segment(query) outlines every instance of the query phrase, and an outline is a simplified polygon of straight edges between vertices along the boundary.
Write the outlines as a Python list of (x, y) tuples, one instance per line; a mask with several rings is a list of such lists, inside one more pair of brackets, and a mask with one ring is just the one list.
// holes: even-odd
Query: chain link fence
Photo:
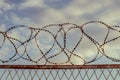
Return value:
[(47, 66), (43, 65), (39, 66), (31, 65), (10, 65), (12, 66), (8, 65), (0, 66), (1, 67), (0, 72), (0, 80), (119, 80), (120, 78), (120, 65), (116, 64), (112, 65), (108, 64), (110, 65), (45, 65)]

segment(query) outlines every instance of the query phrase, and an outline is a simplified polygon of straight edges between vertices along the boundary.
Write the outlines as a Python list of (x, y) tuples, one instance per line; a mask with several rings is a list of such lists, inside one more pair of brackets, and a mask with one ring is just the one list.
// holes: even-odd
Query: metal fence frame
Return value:
[(95, 65), (0, 65), (0, 69), (109, 69), (116, 68), (120, 68), (120, 64), (97, 64)]

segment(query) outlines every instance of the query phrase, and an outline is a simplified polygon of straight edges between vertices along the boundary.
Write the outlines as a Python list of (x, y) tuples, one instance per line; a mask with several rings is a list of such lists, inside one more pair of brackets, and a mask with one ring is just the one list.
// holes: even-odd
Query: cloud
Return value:
[[(62, 9), (64, 10), (60, 10), (66, 15), (64, 16), (68, 16), (72, 22), (78, 23), (81, 24), (79, 23), (91, 20), (99, 20), (99, 14), (103, 12), (107, 8), (112, 5), (112, 2), (108, 1), (102, 2), (102, 4), (99, 4), (99, 1), (91, 0), (93, 1), (87, 1), (89, 0), (81, 1), (77, 0), (72, 2), (70, 2), (72, 3), (68, 5), (64, 8)], [(86, 17), (87, 14), (89, 17)]]
[(66, 6), (72, 2), (72, 0), (44, 0), (44, 4), (51, 8), (57, 9), (61, 9), (66, 7)]
[(22, 3), (19, 5), (19, 9), (24, 9), (32, 7), (44, 7), (45, 5), (44, 6), (44, 1), (42, 0), (34, 0), (36, 1), (30, 0), (26, 0), (26, 1)]
[[(2, 46), (3, 45), (4, 39), (4, 35), (0, 33), (0, 51)], [(4, 32), (6, 29), (5, 25), (3, 24), (1, 24), (0, 27), (0, 32)], [(4, 50), (2, 50), (2, 52), (0, 54), (4, 54), (2, 53), (7, 51)]]
[(5, 2), (12, 4), (19, 4), (25, 1), (26, 0), (5, 0)]
[(6, 30), (6, 28), (5, 24), (1, 24), (0, 27), (0, 31), (2, 31), (2, 32)]
[(13, 9), (14, 8), (14, 4), (10, 4), (5, 2), (5, 0), (0, 0), (0, 7), (1, 13), (3, 11), (7, 11)]
[[(6, 38), (5, 37), (5, 41), (4, 44), (1, 46), (0, 51), (0, 55), (1, 53), (0, 58), (0, 59), (4, 61), (9, 60), (16, 52), (14, 47), (12, 43)], [(0, 37), (1, 39), (1, 35)], [(2, 41), (1, 40), (1, 42), (2, 42)]]
[[(79, 24), (86, 21), (91, 19), (95, 19), (99, 20), (99, 15), (97, 15), (99, 11), (104, 10), (107, 8), (108, 8), (108, 6), (112, 5), (112, 1), (110, 2), (111, 1), (107, 1), (101, 2), (104, 4), (99, 4), (99, 1), (92, 1), (90, 2), (86, 0), (80, 0), (82, 1), (77, 0), (75, 1), (73, 0), (69, 1), (69, 5), (68, 3), (64, 4), (61, 5), (63, 5), (62, 8), (58, 9), (57, 9), (53, 7), (49, 7), (51, 6), (47, 4), (48, 3), (57, 2), (59, 1), (47, 1), (47, 2), (42, 0), (38, 0), (34, 1), (30, 0), (27, 0), (23, 2), (19, 4), (18, 3), (19, 9), (17, 9), (23, 12), (23, 14), (27, 14), (25, 16), (30, 18), (31, 19), (32, 19), (38, 23), (32, 22), (39, 25), (43, 24), (46, 25), (44, 24), (59, 23), (68, 22), (79, 23)], [(64, 1), (59, 2), (61, 3), (64, 3)], [(90, 16), (92, 17), (87, 17), (86, 15)], [(25, 19), (24, 16), (23, 18)], [(67, 0), (66, 2), (68, 2)]]
[(120, 11), (117, 9), (113, 9), (115, 8), (111, 9), (110, 9), (106, 11), (100, 15), (102, 17), (99, 19), (107, 23), (108, 24), (113, 25), (117, 25), (118, 24), (119, 26), (120, 19), (119, 21), (120, 15), (119, 17)]
[(66, 20), (64, 14), (58, 10), (50, 9), (49, 9), (41, 16), (39, 16), (39, 18), (42, 24), (48, 24), (61, 23), (66, 22)]
[(11, 13), (8, 19), (12, 24), (17, 25), (22, 25), (33, 26), (34, 22), (34, 21), (27, 17), (22, 17), (14, 13)]
[[(68, 4), (63, 7), (64, 8), (58, 9), (51, 7), (46, 7), (44, 12), (41, 15), (41, 12), (37, 12), (40, 14), (36, 16), (39, 16), (35, 18), (41, 22), (41, 24), (44, 24), (47, 23), (45, 24), (58, 23), (71, 22), (79, 24), (89, 20), (99, 20), (99, 16), (101, 12), (102, 14), (102, 11), (106, 10), (108, 7), (112, 5), (112, 2), (106, 1), (102, 3), (104, 4), (99, 4), (99, 1), (92, 1), (90, 2), (86, 0), (87, 1), (80, 1), (78, 0), (74, 1), (74, 0), (72, 1)], [(87, 17), (86, 15), (90, 16), (92, 17)], [(44, 5), (48, 6), (45, 4), (44, 4)]]
[(119, 41), (120, 43), (120, 38), (118, 39), (117, 39), (114, 41), (112, 41), (104, 45), (104, 50), (106, 55), (110, 57), (114, 57), (115, 58), (120, 59), (119, 56), (120, 58), (120, 53), (119, 55), (120, 49), (120, 45)]

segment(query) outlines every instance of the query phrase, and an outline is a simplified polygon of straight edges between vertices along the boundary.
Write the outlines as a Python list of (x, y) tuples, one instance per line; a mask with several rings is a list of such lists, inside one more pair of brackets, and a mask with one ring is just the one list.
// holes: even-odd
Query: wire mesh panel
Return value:
[(116, 64), (112, 65), (108, 64), (110, 65), (80, 65), (82, 66), (78, 65), (74, 66), (68, 65), (48, 65), (44, 66), (44, 65), (39, 66), (31, 65), (18, 65), (20, 66), (16, 65), (5, 65), (0, 67), (4, 69), (0, 69), (0, 80), (119, 80), (120, 78), (120, 65)]
[[(119, 71), (120, 67), (119, 63), (120, 61), (120, 44), (119, 46), (120, 38), (120, 26), (111, 26), (101, 21), (91, 21), (85, 23), (81, 25), (73, 24), (74, 23), (53, 24), (48, 25), (43, 27), (31, 27), (23, 25), (18, 26), (14, 26), (10, 28), (6, 28), (6, 30), (0, 30), (0, 80), (95, 80), (93, 79), (100, 80), (119, 80), (120, 75)], [(100, 65), (94, 65), (96, 64), (102, 64)]]

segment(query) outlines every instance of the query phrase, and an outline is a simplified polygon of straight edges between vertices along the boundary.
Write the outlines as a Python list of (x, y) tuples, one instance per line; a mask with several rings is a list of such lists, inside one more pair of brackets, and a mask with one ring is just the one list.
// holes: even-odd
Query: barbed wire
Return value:
[[(75, 64), (72, 61), (72, 56), (76, 56), (74, 57), (81, 59), (83, 62), (83, 64), (86, 64), (94, 62), (98, 60), (102, 57), (104, 56), (109, 59), (115, 62), (120, 62), (120, 58), (117, 58), (113, 56), (108, 55), (105, 50), (105, 46), (108, 44), (117, 40), (120, 38), (120, 34), (119, 36), (120, 30), (118, 29), (116, 29), (116, 27), (119, 28), (120, 26), (110, 26), (103, 22), (99, 21), (89, 21), (91, 22), (87, 22), (81, 25), (80, 26), (72, 23), (54, 24), (52, 24), (45, 26), (41, 28), (37, 28), (25, 26), (26, 25), (15, 26), (10, 28), (5, 31), (0, 31), (0, 35), (4, 37), (3, 38), (0, 44), (0, 50), (2, 50), (4, 46), (6, 41), (10, 41), (9, 42), (11, 45), (10, 49), (13, 48), (14, 48), (14, 54), (10, 55), (12, 56), (6, 59), (7, 60), (1, 59), (0, 60), (3, 64), (4, 63), (16, 61), (20, 59), (24, 59), (25, 60), (30, 61), (37, 64), (42, 61), (43, 58), (45, 61), (44, 65), (51, 64), (65, 64), (69, 63), (73, 65)], [(97, 51), (96, 55), (92, 59), (87, 61), (84, 57), (75, 52), (77, 48), (78, 50), (80, 45), (82, 41), (85, 36), (95, 47), (96, 47)], [(89, 35), (85, 30), (85, 26), (89, 25), (90, 24), (96, 24), (94, 23), (98, 23), (104, 26), (104, 27), (107, 31), (107, 34), (105, 34), (105, 38), (104, 38), (102, 43), (100, 43), (94, 38)], [(42, 50), (39, 44), (39, 40), (41, 40), (37, 38), (40, 36), (41, 32), (45, 32), (45, 33), (49, 34), (53, 41), (49, 44), (51, 44), (48, 50), (46, 50), (46, 52)], [(80, 36), (79, 40), (73, 45), (71, 46), (74, 48), (70, 49), (69, 49), (67, 45), (68, 45), (67, 40), (69, 32), (73, 30), (74, 33), (75, 29), (79, 31), (80, 34), (75, 34)], [(22, 31), (27, 30), (26, 33), (29, 35), (24, 41), (19, 39), (20, 38), (13, 37), (15, 36), (10, 36), (11, 33), (10, 32), (20, 28), (24, 28), (23, 29)], [(34, 43), (38, 49), (41, 56), (36, 60), (33, 59), (30, 55), (30, 53), (28, 49), (29, 43), (30, 45), (33, 40), (34, 42)], [(66, 61), (62, 62), (61, 63), (52, 61), (51, 59), (57, 57), (55, 56), (59, 56), (61, 54), (67, 57)], [(109, 37), (111, 32), (110, 31), (118, 32), (118, 36), (108, 40), (108, 36)], [(53, 48), (58, 47), (60, 50), (56, 53), (55, 54), (51, 54), (51, 52), (56, 49)], [(21, 55), (19, 50), (17, 50), (21, 47), (25, 48), (23, 50), (22, 48), (22, 53)], [(59, 37), (60, 33), (62, 36), (61, 38), (64, 40), (59, 41), (58, 37)], [(74, 43), (74, 39), (70, 41), (73, 41)], [(52, 55), (48, 56), (50, 54)], [(28, 34), (27, 31), (29, 32)], [(21, 33), (23, 32), (19, 32)], [(42, 36), (44, 36), (43, 34)], [(0, 55), (2, 55), (1, 53)], [(32, 55), (34, 55), (33, 53)], [(102, 56), (99, 56), (100, 55)]]

